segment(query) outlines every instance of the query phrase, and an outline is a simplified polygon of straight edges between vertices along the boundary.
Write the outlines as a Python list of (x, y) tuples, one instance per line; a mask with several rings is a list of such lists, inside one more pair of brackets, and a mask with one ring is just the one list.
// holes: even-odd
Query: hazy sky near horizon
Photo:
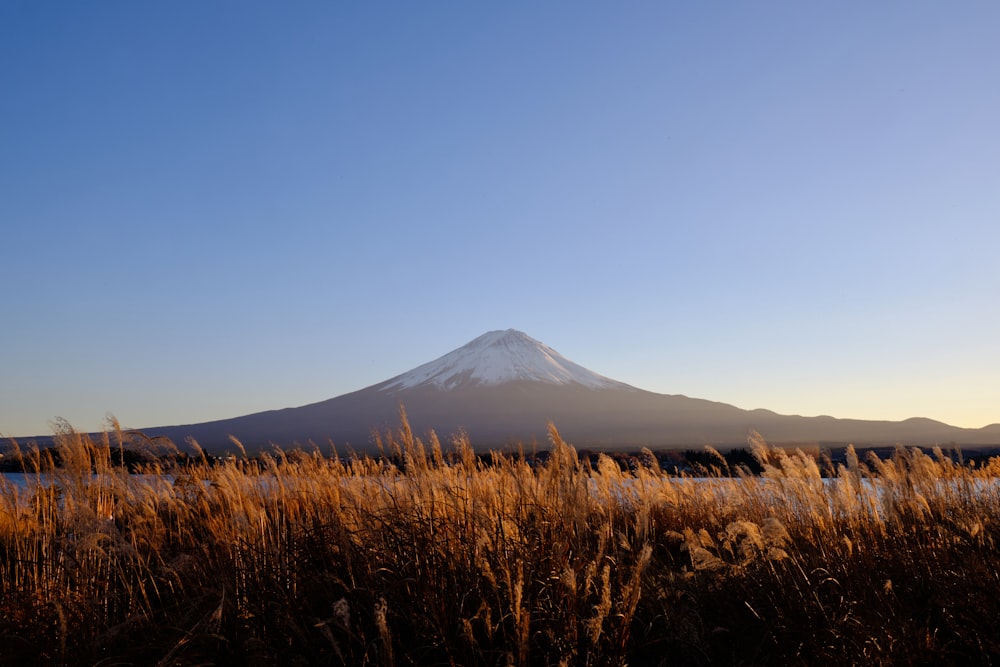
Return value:
[(518, 328), (592, 370), (636, 386), (791, 414), (896, 419), (919, 415), (973, 428), (1000, 421), (1000, 39), (1000, 5), (994, 2), (490, 3), (0, 2), (0, 318), (0, 435), (46, 434), (57, 415), (88, 431), (112, 413), (127, 427), (190, 423), (315, 402), (374, 384), (444, 354), (490, 329)]

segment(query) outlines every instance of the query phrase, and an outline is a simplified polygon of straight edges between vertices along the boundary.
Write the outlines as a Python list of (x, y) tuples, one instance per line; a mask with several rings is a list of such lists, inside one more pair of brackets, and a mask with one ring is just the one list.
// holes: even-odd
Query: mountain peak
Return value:
[(429, 386), (449, 390), (471, 385), (496, 385), (519, 381), (532, 381), (558, 385), (581, 385), (593, 389), (630, 387), (595, 373), (567, 359), (548, 346), (515, 329), (507, 329), (487, 332), (459, 348), (435, 360), (389, 380), (381, 386), (381, 390), (395, 390)]

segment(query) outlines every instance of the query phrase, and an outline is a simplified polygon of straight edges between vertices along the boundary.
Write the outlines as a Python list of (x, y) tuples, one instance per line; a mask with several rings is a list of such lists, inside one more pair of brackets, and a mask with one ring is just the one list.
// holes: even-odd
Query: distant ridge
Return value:
[(373, 432), (398, 426), (399, 407), (405, 405), (412, 428), (419, 434), (433, 428), (443, 439), (462, 430), (477, 448), (491, 448), (520, 443), (530, 447), (547, 445), (547, 423), (554, 422), (566, 440), (580, 447), (605, 449), (720, 446), (743, 446), (751, 429), (775, 443), (854, 443), (860, 445), (1000, 445), (1000, 424), (978, 429), (964, 429), (920, 417), (897, 422), (780, 415), (768, 410), (745, 410), (726, 404), (679, 395), (665, 395), (642, 390), (590, 371), (520, 331), (509, 329), (486, 333), (435, 360), (367, 388), (306, 406), (262, 412), (235, 418), (196, 424), (141, 429), (149, 435), (163, 435), (180, 444), (192, 437), (208, 451), (219, 452), (234, 449), (229, 436), (235, 436), (250, 450), (279, 446), (334, 443), (358, 451), (372, 451)]

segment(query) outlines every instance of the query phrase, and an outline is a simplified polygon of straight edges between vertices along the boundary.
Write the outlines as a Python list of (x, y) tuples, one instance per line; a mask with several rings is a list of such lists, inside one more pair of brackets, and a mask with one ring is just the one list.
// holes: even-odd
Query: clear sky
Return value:
[(1000, 7), (996, 2), (220, 2), (45, 2), (5, 0), (0, 7), (0, 434), (48, 434), (57, 415), (86, 430), (99, 428), (109, 412), (129, 427), (190, 423), (315, 402), (382, 381), (433, 359), (491, 329), (518, 328), (594, 371), (643, 388), (794, 414), (896, 419), (919, 415), (973, 428), (1000, 421)]

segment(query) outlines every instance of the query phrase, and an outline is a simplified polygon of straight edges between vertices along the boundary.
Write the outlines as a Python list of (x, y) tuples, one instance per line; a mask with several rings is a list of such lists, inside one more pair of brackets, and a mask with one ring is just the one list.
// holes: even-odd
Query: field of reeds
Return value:
[[(899, 448), (891, 458), (860, 460), (849, 449), (846, 465), (835, 466), (804, 454), (774, 449), (752, 435), (753, 452), (764, 468), (762, 477), (709, 468), (710, 480), (666, 476), (650, 454), (638, 468), (625, 470), (607, 456), (582, 461), (552, 428), (550, 456), (541, 464), (519, 456), (478, 457), (464, 436), (442, 445), (433, 434), (417, 439), (404, 422), (399, 430), (382, 438), (386, 458), (337, 458), (328, 451), (298, 451), (210, 464), (208, 457), (169, 471), (153, 460), (143, 476), (132, 474), (116, 460), (120, 431), (95, 440), (66, 428), (57, 438), (59, 467), (22, 487), (0, 481), (0, 664), (98, 665), (473, 665), (990, 664), (1000, 661), (1000, 490), (997, 485), (1000, 461), (973, 468), (944, 455)], [(49, 468), (52, 452), (22, 452), (28, 471)]]

